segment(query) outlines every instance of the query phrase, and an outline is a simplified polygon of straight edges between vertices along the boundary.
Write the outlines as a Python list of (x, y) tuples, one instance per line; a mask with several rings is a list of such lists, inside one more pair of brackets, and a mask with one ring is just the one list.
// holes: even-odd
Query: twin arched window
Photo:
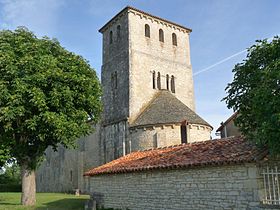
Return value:
[[(119, 40), (121, 37), (121, 27), (119, 24), (117, 27), (117, 39)], [(112, 44), (113, 42), (113, 31), (110, 31), (109, 36), (109, 43)]]
[[(155, 71), (153, 71), (152, 74), (152, 83), (153, 89), (157, 89), (156, 88), (160, 90), (161, 88), (161, 75), (159, 71), (157, 74), (157, 76)], [(175, 78), (172, 74), (171, 79), (170, 78), (169, 74), (166, 74), (166, 88), (167, 90), (171, 89), (171, 92), (174, 93), (175, 93)]]

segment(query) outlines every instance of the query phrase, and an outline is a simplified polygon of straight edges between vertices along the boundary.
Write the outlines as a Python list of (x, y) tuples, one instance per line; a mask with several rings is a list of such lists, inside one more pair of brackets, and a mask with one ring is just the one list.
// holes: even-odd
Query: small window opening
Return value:
[(157, 87), (160, 91), (161, 87), (161, 80), (160, 76), (161, 78), (160, 72), (158, 72), (157, 79)]
[(145, 37), (151, 38), (150, 37), (150, 26), (147, 24), (145, 24)]
[(169, 75), (167, 73), (166, 78), (166, 89), (169, 90)]
[(187, 132), (186, 125), (181, 125), (181, 143), (187, 143)]
[(174, 93), (175, 93), (175, 78), (172, 74), (171, 79), (171, 92)]
[(156, 75), (155, 71), (153, 71), (152, 76), (152, 81), (153, 89), (156, 89)]
[(153, 148), (158, 148), (158, 135), (156, 132), (153, 136)]
[(162, 29), (159, 29), (159, 41), (164, 42), (164, 33)]
[(172, 33), (172, 44), (175, 46), (177, 46), (177, 37), (175, 33)]
[(117, 84), (118, 86), (117, 82), (118, 84), (117, 79), (117, 73), (115, 70), (115, 72), (111, 74), (111, 86), (112, 90), (115, 89), (117, 89)]
[(119, 24), (117, 27), (117, 35), (118, 41), (121, 37), (121, 26)]
[(72, 183), (73, 179), (73, 172), (74, 171), (70, 170), (70, 180)]
[(110, 31), (109, 38), (109, 43), (112, 44), (113, 42), (113, 33), (114, 32)]
[(117, 89), (118, 83), (117, 76), (117, 72), (115, 70), (114, 76), (115, 74), (114, 79), (114, 88)]

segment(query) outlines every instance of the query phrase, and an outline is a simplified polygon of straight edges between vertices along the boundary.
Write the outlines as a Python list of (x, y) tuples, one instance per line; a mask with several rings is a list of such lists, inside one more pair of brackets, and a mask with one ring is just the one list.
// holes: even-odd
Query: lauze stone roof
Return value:
[(105, 174), (123, 173), (147, 170), (162, 169), (186, 168), (191, 167), (209, 165), (217, 165), (237, 163), (252, 162), (264, 159), (264, 157), (268, 154), (267, 149), (259, 149), (254, 145), (245, 140), (243, 137), (231, 137), (231, 138), (211, 140), (189, 144), (183, 144), (175, 146), (134, 152), (96, 168), (91, 169), (84, 174), (86, 176), (91, 176)]
[(164, 124), (180, 123), (184, 121), (189, 123), (205, 125), (211, 127), (208, 123), (199, 116), (182, 102), (178, 99), (171, 93), (165, 90), (161, 90), (145, 109), (129, 127), (138, 127), (151, 125)]

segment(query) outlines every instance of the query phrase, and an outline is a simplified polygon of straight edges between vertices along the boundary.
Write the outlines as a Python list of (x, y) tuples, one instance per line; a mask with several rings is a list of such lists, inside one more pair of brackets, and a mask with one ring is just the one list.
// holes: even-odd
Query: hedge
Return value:
[(21, 190), (21, 184), (0, 184), (0, 192), (21, 192), (22, 188)]

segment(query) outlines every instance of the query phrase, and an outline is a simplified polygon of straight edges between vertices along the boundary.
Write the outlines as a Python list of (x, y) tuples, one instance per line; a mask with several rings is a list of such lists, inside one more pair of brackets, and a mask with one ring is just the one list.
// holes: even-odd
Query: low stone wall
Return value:
[(94, 196), (98, 195), (97, 203), (106, 208), (125, 209), (147, 209), (151, 210), (156, 209), (160, 210), (165, 209), (176, 209), (180, 210), (185, 209), (236, 209), (240, 210), (257, 209), (264, 209), (265, 207), (261, 205), (262, 193), (262, 178), (259, 170), (256, 164), (243, 164), (241, 165), (219, 166), (198, 167), (187, 169), (165, 170), (154, 170), (131, 173), (93, 176), (89, 178), (90, 191)]

